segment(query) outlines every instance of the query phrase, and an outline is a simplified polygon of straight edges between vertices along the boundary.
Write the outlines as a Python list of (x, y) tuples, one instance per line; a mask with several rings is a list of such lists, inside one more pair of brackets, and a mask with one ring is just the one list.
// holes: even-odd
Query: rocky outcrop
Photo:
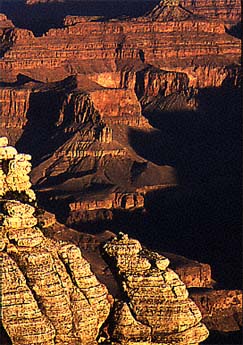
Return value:
[(162, 0), (153, 10), (146, 15), (144, 16), (151, 20), (168, 21), (177, 21), (186, 20), (194, 17), (192, 13), (188, 11), (184, 8), (180, 6), (180, 1), (178, 0)]
[[(2, 270), (2, 323), (13, 344), (44, 344), (48, 345), (61, 344), (96, 344), (99, 334), (109, 334), (113, 343), (150, 342), (160, 343), (162, 341), (169, 344), (173, 341), (182, 345), (191, 338), (195, 344), (205, 339), (208, 333), (205, 327), (200, 324), (200, 313), (192, 302), (188, 300), (188, 294), (185, 287), (174, 272), (167, 268), (169, 260), (156, 253), (143, 251), (138, 241), (130, 240), (123, 234), (120, 239), (114, 239), (105, 246), (105, 251), (116, 263), (116, 267), (123, 282), (122, 287), (130, 302), (121, 301), (115, 304), (112, 320), (107, 333), (101, 332), (102, 326), (108, 317), (113, 299), (109, 297), (106, 287), (100, 283), (90, 269), (90, 265), (84, 258), (79, 248), (73, 244), (45, 237), (39, 226), (48, 227), (53, 226), (53, 217), (36, 217), (38, 211), (35, 206), (35, 195), (31, 188), (28, 175), (30, 171), (30, 156), (17, 153), (16, 149), (8, 145), (8, 138), (0, 137), (1, 182), (0, 217), (0, 251)], [(146, 300), (151, 292), (155, 292), (157, 300)], [(139, 287), (141, 296), (141, 300), (136, 292)], [(158, 319), (152, 317), (155, 311)], [(100, 341), (108, 340), (103, 336)]]
[[(30, 179), (28, 175), (31, 170), (30, 158), (31, 159), (30, 155), (24, 154), (18, 154), (16, 149), (12, 146), (8, 146), (8, 142), (6, 138), (2, 137), (0, 143), (1, 150), (0, 153), (1, 166), (0, 175), (1, 178), (0, 183), (1, 188), (0, 191), (0, 196), (2, 197), (7, 194), (16, 192), (19, 193), (24, 193), (29, 199), (31, 201), (35, 200), (35, 194), (31, 188)], [(5, 221), (8, 223), (8, 216)]]
[(1, 237), (2, 293), (1, 299), (2, 305), (2, 323), (13, 344), (19, 345), (24, 344), (75, 344), (79, 342), (86, 344), (97, 344), (96, 339), (102, 325), (108, 316), (110, 307), (107, 297), (108, 293), (106, 288), (97, 279), (91, 271), (89, 263), (83, 258), (79, 249), (73, 245), (68, 243), (47, 239), (38, 226), (38, 221), (34, 213), (36, 209), (33, 205), (35, 195), (31, 188), (28, 175), (30, 171), (29, 155), (19, 155), (14, 148), (7, 146), (7, 139), (2, 137), (0, 141), (1, 183), (1, 204), (0, 223)]
[[(200, 323), (201, 317), (200, 313), (196, 306), (188, 297), (188, 293), (184, 285), (176, 274), (172, 270), (168, 268), (169, 260), (161, 255), (151, 252), (142, 249), (140, 244), (137, 240), (129, 239), (127, 235), (121, 234), (118, 237), (113, 239), (103, 247), (105, 252), (113, 264), (118, 278), (121, 282), (124, 293), (124, 303), (116, 305), (114, 316), (114, 327), (111, 327), (111, 338), (122, 344), (128, 343), (130, 336), (134, 342), (136, 342), (159, 343), (167, 344), (176, 343), (184, 344), (193, 343), (199, 343), (205, 339), (208, 334), (204, 325)], [(126, 327), (130, 328), (127, 333), (125, 331)]]
[(6, 15), (2, 13), (0, 13), (0, 26), (1, 30), (8, 28), (13, 28), (14, 26), (12, 21), (8, 19)]
[[(242, 317), (241, 313), (242, 307), (242, 292), (238, 290), (219, 290), (216, 283), (211, 276), (211, 269), (209, 265), (185, 258), (179, 255), (165, 252), (160, 254), (169, 259), (171, 269), (177, 273), (181, 280), (189, 290), (189, 294), (200, 310), (202, 314), (203, 320), (210, 332), (224, 332), (224, 334), (231, 333), (239, 330), (242, 326)], [(103, 283), (108, 287), (109, 291), (115, 299), (121, 299), (121, 293), (119, 287), (119, 279), (116, 281), (110, 270), (112, 267), (108, 259), (109, 265), (101, 256), (100, 249), (104, 243), (117, 236), (109, 231), (93, 235), (74, 230), (57, 223), (51, 214), (46, 212), (37, 218), (42, 222), (45, 233), (48, 237), (58, 240), (62, 240), (69, 241), (80, 247), (85, 258), (90, 262), (92, 269)], [(125, 333), (134, 336), (136, 329), (144, 329), (143, 325), (131, 317), (131, 312), (126, 303), (120, 301), (114, 309), (114, 314), (121, 322), (118, 328), (113, 324), (113, 328), (119, 330), (121, 337), (125, 337)], [(127, 325), (132, 325), (131, 328), (127, 329)], [(207, 343), (214, 340), (208, 339)]]
[(67, 225), (72, 226), (76, 226), (85, 223), (93, 221), (104, 220), (112, 220), (114, 215), (117, 211), (122, 212), (134, 212), (138, 210), (145, 211), (145, 206), (146, 194), (151, 191), (158, 190), (165, 190), (168, 188), (173, 188), (177, 186), (176, 181), (173, 183), (155, 184), (148, 186), (144, 186), (140, 188), (131, 188), (131, 192), (127, 192), (124, 190), (123, 192), (103, 193), (97, 193), (92, 197), (90, 196), (81, 201), (70, 202), (68, 206), (68, 215), (65, 221)]
[(206, 291), (194, 291), (190, 296), (199, 308), (203, 316), (203, 321), (210, 330), (214, 331), (225, 332), (229, 332), (238, 331), (242, 329), (242, 291), (236, 290), (210, 290)]

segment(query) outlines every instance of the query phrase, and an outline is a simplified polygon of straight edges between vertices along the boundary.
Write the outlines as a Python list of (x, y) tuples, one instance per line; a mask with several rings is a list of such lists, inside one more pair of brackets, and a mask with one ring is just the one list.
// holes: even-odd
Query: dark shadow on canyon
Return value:
[(16, 144), (17, 149), (21, 152), (29, 152), (32, 156), (32, 163), (34, 167), (36, 162), (40, 163), (41, 157), (46, 158), (51, 153), (61, 146), (70, 136), (70, 134), (64, 132), (63, 128), (59, 130), (57, 123), (59, 119), (60, 112), (65, 96), (65, 91), (61, 90), (60, 91), (54, 90), (49, 90), (41, 92), (31, 92), (28, 111), (26, 115), (27, 121), (23, 134)]
[[(174, 189), (152, 192), (147, 196), (146, 205), (149, 214), (142, 219), (130, 220), (129, 226), (131, 234), (139, 238), (146, 244), (156, 249), (171, 250), (179, 254), (210, 263), (216, 279), (231, 288), (241, 287), (242, 262), (241, 251), (241, 140), (241, 119), (242, 107), (240, 90), (224, 86), (220, 88), (201, 89), (198, 96), (199, 108), (194, 112), (154, 113), (149, 122), (160, 131), (151, 135), (136, 129), (130, 129), (130, 143), (138, 154), (160, 165), (168, 164), (176, 168), (178, 176), (179, 187)], [(121, 229), (128, 220), (119, 220)]]
[[(173, 252), (211, 264), (213, 271), (213, 277), (225, 288), (240, 288), (242, 271), (241, 242), (241, 138), (241, 113), (242, 107), (240, 90), (225, 84), (222, 88), (203, 89), (199, 91), (198, 100), (199, 106), (197, 111), (181, 112), (154, 113), (150, 120), (151, 124), (158, 130), (151, 134), (138, 129), (130, 128), (130, 144), (138, 154), (159, 165), (166, 165), (174, 166), (177, 172), (179, 187), (165, 190), (150, 192), (146, 199), (147, 213), (114, 211), (113, 221), (101, 215), (100, 219), (85, 224), (81, 222), (76, 228), (84, 232), (94, 233), (107, 229), (117, 233), (122, 230), (137, 238), (145, 245), (156, 250)], [(55, 209), (51, 209), (58, 215), (58, 219), (64, 222), (68, 213), (65, 202), (55, 200)], [(47, 200), (47, 193), (43, 197)], [(60, 210), (67, 211), (60, 214)]]
[[(213, 276), (224, 288), (241, 288), (242, 263), (241, 250), (242, 241), (241, 218), (241, 114), (242, 107), (240, 90), (225, 85), (221, 88), (203, 89), (199, 91), (198, 100), (199, 106), (197, 111), (188, 112), (154, 113), (150, 121), (158, 130), (151, 134), (135, 128), (130, 129), (130, 144), (138, 154), (159, 165), (167, 164), (175, 167), (177, 171), (179, 186), (175, 188), (151, 192), (146, 196), (146, 214), (140, 211), (128, 212), (114, 211), (113, 220), (105, 219), (102, 213), (100, 219), (85, 224), (81, 221), (76, 228), (84, 232), (93, 233), (108, 229), (117, 233), (122, 230), (137, 238), (145, 245), (158, 251), (169, 251), (208, 263), (212, 266)], [(53, 211), (58, 215), (58, 210), (64, 209), (65, 205), (54, 202), (58, 209)]]
[(15, 82), (0, 82), (0, 87), (16, 87), (25, 85), (26, 83), (33, 82), (37, 82), (37, 81), (27, 76), (24, 76), (26, 75), (20, 73), (20, 74), (17, 75), (17, 78)]
[(226, 28), (226, 33), (227, 33), (237, 38), (242, 39), (242, 21), (239, 22), (233, 25), (229, 28)]

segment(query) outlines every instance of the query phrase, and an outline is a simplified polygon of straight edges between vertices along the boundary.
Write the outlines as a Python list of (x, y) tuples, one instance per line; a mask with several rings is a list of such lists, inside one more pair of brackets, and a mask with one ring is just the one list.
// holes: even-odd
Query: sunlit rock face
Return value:
[[(120, 286), (122, 294), (126, 294), (129, 300), (121, 299), (114, 304), (112, 320), (108, 319), (113, 300), (105, 286), (99, 282), (78, 247), (70, 243), (45, 237), (40, 227), (48, 227), (53, 224), (53, 217), (38, 217), (38, 211), (34, 193), (28, 175), (31, 169), (30, 156), (18, 153), (14, 147), (10, 146), (6, 137), (0, 137), (0, 144), (1, 182), (0, 217), (0, 250), (2, 274), (2, 323), (13, 345), (44, 344), (48, 345), (65, 344), (97, 344), (98, 339), (105, 344), (110, 339), (112, 344), (130, 344), (134, 341), (141, 343), (170, 344), (172, 340), (177, 344), (185, 344), (189, 340), (197, 344), (207, 337), (208, 333), (205, 327), (200, 323), (201, 315), (195, 304), (188, 299), (188, 293), (185, 286), (174, 272), (168, 268), (169, 260), (159, 254), (143, 250), (139, 242), (131, 239), (126, 234), (105, 244), (105, 252), (112, 260), (121, 279)], [(101, 331), (105, 322), (107, 331)]]
[(13, 344), (19, 345), (26, 344), (79, 344), (97, 344), (96, 339), (102, 325), (109, 315), (110, 305), (107, 299), (108, 292), (105, 286), (100, 283), (90, 269), (89, 263), (83, 258), (80, 250), (74, 245), (60, 241), (49, 240), (44, 236), (39, 226), (36, 214), (35, 194), (32, 190), (28, 175), (31, 169), (30, 156), (18, 153), (14, 147), (8, 145), (8, 138), (0, 137), (0, 189), (1, 193), (0, 204), (0, 248), (2, 279), (2, 294), (1, 298), (2, 308), (2, 323)]
[(105, 252), (113, 264), (115, 270), (124, 292), (124, 303), (117, 303), (114, 313), (114, 324), (111, 333), (111, 337), (119, 343), (128, 343), (131, 338), (135, 342), (146, 341), (146, 344), (177, 344), (196, 344), (201, 342), (208, 336), (208, 332), (205, 326), (201, 322), (201, 315), (197, 307), (188, 297), (188, 293), (186, 288), (175, 272), (168, 268), (169, 260), (163, 256), (149, 251), (143, 250), (141, 245), (137, 240), (131, 239), (126, 235), (120, 234), (118, 237), (113, 239), (104, 246)]
[[(14, 28), (10, 34), (11, 47), (3, 51), (3, 58), (0, 65), (2, 77), (13, 78), (24, 71), (33, 77), (38, 75), (39, 79), (54, 78), (64, 74), (68, 75), (81, 72), (85, 74), (98, 72), (103, 73), (111, 71), (116, 72), (120, 65), (125, 63), (129, 60), (135, 62), (143, 62), (161, 67), (188, 67), (213, 63), (217, 65), (230, 64), (240, 59), (240, 49), (239, 40), (226, 33), (228, 28), (236, 23), (239, 16), (240, 1), (226, 3), (222, 1), (216, 3), (212, 1), (206, 5), (204, 1), (161, 1), (153, 10), (138, 18), (129, 18), (122, 20), (98, 21), (91, 17), (67, 16), (64, 21), (64, 27), (59, 29), (51, 29), (40, 37), (35, 37), (31, 31), (22, 29)], [(0, 25), (6, 26), (6, 19)], [(53, 69), (57, 72), (50, 76)], [(223, 56), (225, 62), (221, 61)]]

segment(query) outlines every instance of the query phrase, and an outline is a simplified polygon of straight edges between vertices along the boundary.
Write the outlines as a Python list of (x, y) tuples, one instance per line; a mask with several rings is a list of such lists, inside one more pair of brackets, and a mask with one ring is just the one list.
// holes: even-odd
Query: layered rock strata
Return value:
[(191, 11), (195, 14), (202, 16), (215, 18), (219, 18), (225, 21), (239, 21), (241, 17), (241, 5), (240, 0), (234, 0), (228, 1), (220, 0), (216, 2), (213, 0), (180, 0), (180, 4)]
[[(111, 337), (118, 343), (124, 344), (142, 341), (146, 341), (146, 343), (170, 344), (174, 343), (187, 344), (196, 344), (202, 341), (207, 337), (208, 333), (204, 325), (200, 323), (201, 319), (201, 314), (196, 306), (188, 297), (188, 293), (185, 286), (174, 272), (168, 268), (169, 260), (161, 255), (143, 250), (140, 244), (137, 240), (129, 239), (127, 235), (121, 234), (118, 237), (113, 239), (104, 246), (105, 253), (113, 263), (118, 278), (121, 282), (124, 293), (124, 302), (117, 305), (114, 314), (114, 327), (111, 327)], [(129, 333), (125, 332), (126, 327), (129, 327)]]
[(69, 17), (65, 22), (66, 26), (62, 29), (51, 29), (41, 37), (35, 37), (31, 31), (20, 29), (15, 30), (12, 38), (13, 46), (5, 53), (3, 58), (0, 62), (0, 67), (3, 73), (7, 72), (14, 75), (27, 70), (33, 77), (34, 70), (39, 70), (39, 74), (47, 74), (48, 69), (50, 70), (63, 68), (66, 72), (66, 76), (72, 73), (94, 71), (104, 72), (108, 69), (115, 71), (119, 62), (129, 60), (151, 64), (162, 67), (166, 61), (167, 66), (192, 66), (208, 64), (210, 62), (220, 65), (227, 60), (227, 64), (239, 62), (240, 54), (240, 47), (239, 40), (227, 34), (224, 22), (211, 19), (198, 18), (194, 16), (182, 17), (175, 12), (191, 13), (180, 7), (172, 6), (176, 9), (169, 17), (166, 9), (171, 7), (162, 2), (150, 14), (144, 17), (119, 21), (115, 20), (106, 22), (85, 21), (80, 17)]
[(2, 272), (1, 283), (2, 323), (13, 344), (19, 345), (26, 344), (53, 344), (97, 344), (96, 339), (102, 325), (108, 316), (110, 309), (110, 304), (107, 299), (108, 291), (97, 279), (90, 269), (89, 263), (83, 258), (79, 248), (71, 244), (46, 238), (38, 226), (35, 214), (36, 209), (33, 205), (35, 195), (31, 188), (28, 175), (30, 171), (30, 156), (18, 154), (15, 148), (7, 146), (7, 138), (0, 138), (1, 184), (1, 211), (0, 215), (1, 221), (0, 227), (1, 233), (1, 258)]
[[(13, 28), (14, 26), (12, 21), (8, 19), (6, 15), (2, 13), (0, 13), (0, 26), (1, 30), (3, 30), (7, 28)], [(1, 32), (2, 34), (2, 31)]]
[[(226, 33), (224, 21), (196, 17), (177, 1), (159, 2), (155, 9), (143, 17), (120, 20), (101, 21), (97, 18), (71, 16), (65, 17), (63, 29), (51, 29), (41, 37), (35, 37), (31, 31), (12, 27), (10, 37), (11, 47), (5, 52), (0, 64), (2, 83), (0, 88), (1, 114), (0, 135), (8, 135), (12, 144), (18, 142), (19, 146), (26, 149), (31, 139), (31, 151), (36, 166), (32, 174), (33, 181), (42, 190), (64, 198), (71, 204), (84, 201), (72, 191), (81, 191), (102, 185), (109, 189), (101, 199), (103, 203), (111, 199), (115, 188), (115, 193), (135, 193), (137, 188), (154, 185), (175, 184), (175, 174), (172, 168), (165, 166), (163, 168), (139, 156), (132, 147), (129, 126), (144, 128), (147, 134), (151, 134), (151, 128), (142, 113), (148, 117), (157, 111), (195, 110), (197, 106), (197, 88), (219, 87), (230, 79), (233, 84), (238, 84), (240, 47), (239, 40)], [(84, 200), (88, 206), (90, 200)]]
[[(67, 78), (61, 82), (47, 83), (28, 82), (20, 89), (29, 90), (30, 94), (29, 107), (25, 116), (27, 117), (26, 131), (28, 138), (36, 143), (30, 149), (33, 156), (45, 156), (39, 164), (32, 170), (32, 180), (42, 192), (58, 193), (60, 199), (62, 194), (66, 200), (71, 203), (71, 211), (83, 211), (102, 208), (119, 207), (126, 208), (141, 207), (143, 189), (148, 189), (166, 185), (175, 185), (176, 181), (173, 168), (167, 167), (160, 167), (138, 156), (129, 143), (129, 126), (133, 126), (140, 130), (153, 131), (147, 120), (141, 113), (141, 106), (131, 85), (135, 85), (135, 73), (131, 73), (124, 86), (123, 75), (119, 73), (113, 74), (106, 73), (105, 75), (94, 74), (88, 77), (80, 75)], [(103, 186), (100, 201), (96, 202), (97, 193), (92, 202), (92, 196), (83, 199), (81, 194), (76, 193), (75, 197), (72, 196), (74, 190), (79, 192), (97, 185)], [(17, 127), (17, 116), (15, 116), (12, 126), (14, 132)], [(31, 132), (35, 132), (35, 127), (39, 128), (38, 135), (31, 136)], [(9, 103), (5, 106), (9, 110)], [(117, 96), (116, 102), (112, 100)], [(41, 145), (45, 140), (45, 146)], [(90, 193), (96, 192), (91, 189)], [(57, 145), (59, 141), (61, 145)]]
[(69, 202), (68, 207), (68, 215), (65, 222), (68, 226), (74, 226), (76, 227), (82, 224), (89, 222), (107, 220), (112, 220), (117, 211), (122, 213), (131, 212), (131, 214), (136, 211), (143, 212), (145, 211), (146, 197), (149, 192), (157, 190), (164, 190), (177, 187), (176, 181), (172, 183), (165, 182), (164, 184), (157, 184), (146, 186), (146, 185), (140, 188), (131, 188), (131, 192), (121, 191), (123, 192), (103, 193), (98, 193), (92, 197), (88, 195), (81, 201), (78, 200), (73, 202)]

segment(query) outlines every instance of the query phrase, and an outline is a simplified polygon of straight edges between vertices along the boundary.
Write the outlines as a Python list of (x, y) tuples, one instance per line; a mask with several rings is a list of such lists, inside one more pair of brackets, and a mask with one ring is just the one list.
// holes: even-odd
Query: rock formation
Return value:
[[(16, 149), (8, 145), (8, 138), (0, 137), (1, 182), (0, 249), (2, 277), (1, 284), (2, 324), (14, 345), (44, 344), (48, 345), (61, 344), (96, 344), (102, 326), (108, 317), (113, 299), (109, 297), (106, 287), (100, 283), (90, 269), (90, 265), (84, 258), (79, 248), (71, 243), (45, 237), (40, 226), (48, 227), (54, 222), (51, 216), (51, 223), (39, 222), (35, 201), (35, 195), (32, 190), (28, 175), (30, 171), (30, 156), (17, 153)], [(108, 332), (112, 344), (150, 343), (176, 344), (199, 343), (208, 336), (208, 330), (200, 323), (201, 315), (195, 304), (189, 300), (187, 290), (176, 274), (168, 268), (169, 260), (156, 253), (143, 251), (139, 242), (123, 235), (105, 244), (105, 252), (114, 262), (119, 275), (123, 282), (121, 286), (130, 302), (120, 299), (115, 305)], [(99, 341), (107, 341), (103, 334)], [(150, 299), (152, 292), (155, 296)]]
[(24, 344), (75, 344), (79, 342), (83, 344), (95, 344), (100, 329), (109, 314), (110, 305), (107, 299), (108, 293), (107, 289), (99, 282), (91, 271), (89, 263), (83, 258), (79, 249), (71, 244), (59, 241), (54, 241), (46, 238), (39, 227), (35, 213), (36, 209), (33, 205), (35, 195), (29, 181), (30, 164), (28, 155), (18, 154), (14, 147), (9, 146), (6, 138), (2, 137), (0, 141), (1, 183), (1, 266), (2, 275), (1, 280), (1, 293), (2, 323), (13, 344), (19, 345)]
[[(117, 238), (112, 239), (104, 248), (106, 253), (114, 264), (114, 268), (123, 288), (124, 294), (124, 301), (116, 305), (114, 312), (114, 327), (111, 326), (111, 337), (119, 343), (123, 344), (137, 342), (172, 344), (172, 343), (189, 344), (194, 344), (199, 343), (207, 337), (207, 331), (204, 325), (200, 323), (201, 316), (196, 306), (188, 297), (188, 293), (184, 285), (176, 274), (172, 270), (168, 268), (169, 260), (159, 254), (143, 250), (140, 244), (137, 240), (129, 239), (127, 235), (122, 234)], [(125, 330), (129, 328), (128, 332)]]
[[(211, 267), (207, 264), (200, 263), (194, 260), (190, 260), (182, 256), (166, 252), (157, 257), (167, 258), (164, 262), (170, 261), (170, 268), (177, 273), (181, 280), (189, 290), (189, 296), (195, 302), (202, 314), (202, 322), (206, 325), (210, 332), (222, 332), (226, 335), (240, 330), (242, 326), (242, 291), (236, 290), (221, 290), (217, 287), (217, 283), (212, 279), (211, 272)], [(79, 232), (57, 223), (52, 214), (46, 212), (38, 216), (38, 221), (42, 224), (45, 235), (53, 239), (68, 241), (80, 247), (83, 255), (90, 263), (93, 271), (97, 276), (108, 288), (114, 299), (120, 301), (114, 307), (115, 318), (121, 319), (123, 330), (127, 334), (126, 324), (137, 324), (139, 329), (144, 329), (145, 335), (147, 330), (137, 321), (131, 318), (131, 311), (121, 298), (124, 294), (124, 291), (122, 295), (119, 287), (121, 278), (117, 279), (116, 268), (106, 256), (106, 262), (101, 255), (100, 249), (105, 242), (109, 241), (117, 235), (108, 231), (95, 235)], [(134, 336), (134, 327), (130, 331)], [(143, 247), (143, 252), (149, 253)], [(115, 329), (121, 330), (121, 326)], [(111, 269), (115, 274), (111, 274)], [(210, 342), (210, 337), (206, 342)], [(120, 316), (120, 308), (122, 310)], [(114, 329), (114, 323), (112, 329)]]
[(191, 18), (192, 20), (193, 16), (194, 15), (182, 7), (180, 5), (180, 1), (178, 0), (162, 0), (152, 11), (148, 13), (146, 17), (152, 20), (167, 21), (177, 21), (186, 20)]
[(229, 64), (239, 61), (240, 53), (239, 40), (226, 33), (224, 22), (216, 19), (199, 18), (190, 14), (186, 9), (176, 3), (172, 6), (163, 1), (146, 16), (124, 20), (112, 20), (104, 22), (86, 20), (82, 17), (69, 16), (65, 21), (65, 27), (61, 29), (51, 29), (41, 37), (35, 37), (31, 31), (20, 29), (16, 29), (12, 38), (14, 45), (5, 53), (0, 65), (1, 70), (14, 78), (19, 73), (28, 73), (33, 77), (35, 73), (45, 78), (50, 70), (65, 69), (66, 76), (78, 72), (87, 73), (114, 71), (121, 65), (127, 64), (127, 59), (136, 62), (145, 62), (160, 67), (175, 67), (179, 68), (214, 63), (218, 66), (222, 66), (222, 59)]

